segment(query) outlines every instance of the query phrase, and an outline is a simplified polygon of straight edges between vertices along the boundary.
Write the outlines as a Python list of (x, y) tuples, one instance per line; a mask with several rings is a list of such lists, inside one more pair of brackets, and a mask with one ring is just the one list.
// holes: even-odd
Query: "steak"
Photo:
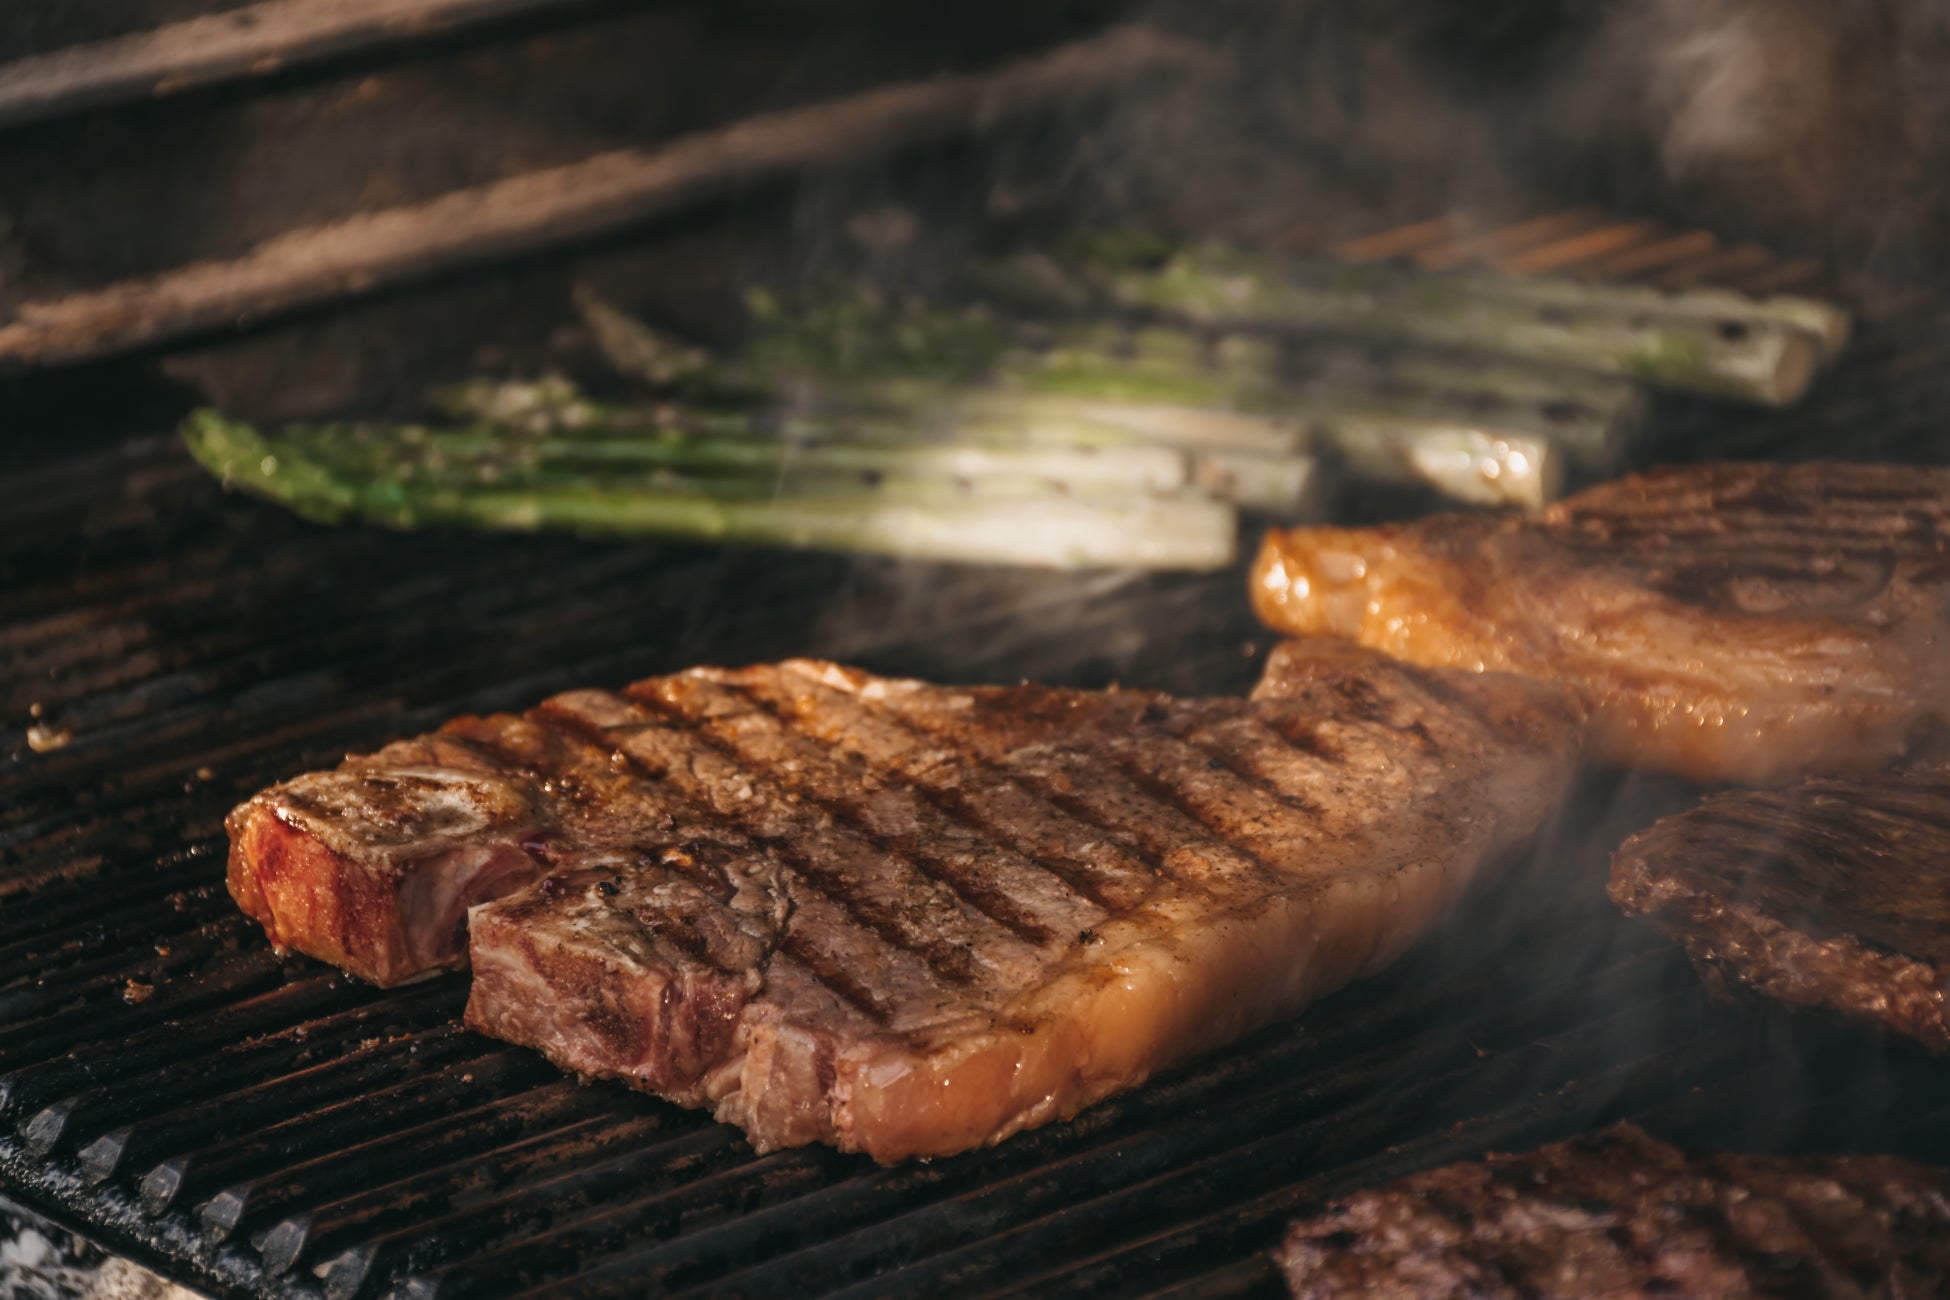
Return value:
[(964, 1150), (1076, 1111), (1173, 1063), (1237, 1037), (1391, 961), (1434, 923), (1483, 862), (1525, 839), (1556, 804), (1573, 768), (1582, 731), (1575, 705), (1557, 688), (1512, 677), (1423, 671), (1340, 642), (1280, 647), (1253, 698), (1183, 700), (1143, 691), (935, 687), (812, 662), (678, 673), (615, 692), (573, 691), (522, 715), (469, 720), (265, 793), (234, 817), (233, 891), (278, 940), (387, 981), (451, 963), (460, 907), (472, 907), (470, 1026), (537, 1049), (581, 1075), (617, 1079), (739, 1124), (761, 1150), (822, 1140), (884, 1161)]
[(1592, 711), (1592, 756), (1705, 780), (1773, 784), (1811, 773), (1873, 769), (1904, 752), (1919, 725), (1941, 723), (1950, 700), (1950, 469), (1836, 464), (1714, 464), (1654, 471), (1588, 490), (1532, 518), (1449, 515), (1371, 529), (1304, 528), (1270, 533), (1254, 566), (1251, 592), (1263, 621), (1286, 634), (1343, 636), (1421, 664), (1510, 671), (1558, 680), (1578, 691)]
[(1420, 1173), (1381, 1188), (1360, 1192), (1295, 1225), (1274, 1254), (1295, 1298), (1337, 1300), (1342, 1297), (1481, 1297), (1485, 1300), (1532, 1300), (1646, 1297), (1917, 1297), (1943, 1294), (1950, 1285), (1950, 1173), (1885, 1156), (1796, 1159), (1736, 1154), (1692, 1157), (1628, 1124), (1521, 1155), (1500, 1155)]
[(605, 812), (643, 830), (598, 844), (566, 834), (547, 880), (472, 913), (470, 1026), (536, 1048), (579, 1075), (619, 1079), (740, 1126), (759, 1150), (822, 1141), (884, 1161), (967, 1150), (1076, 1111), (1173, 1063), (1242, 1035), (1395, 958), (1441, 915), (1482, 862), (1529, 835), (1555, 803), (1574, 764), (1580, 727), (1562, 693), (1508, 677), (1426, 673), (1349, 646), (1281, 647), (1253, 699), (1179, 700), (1146, 691), (934, 687), (805, 661), (733, 671), (707, 669), (551, 700), (530, 716), (557, 738), (553, 769), (603, 783)]
[(735, 670), (701, 669), (641, 682), (621, 692), (572, 691), (523, 714), (470, 719), (263, 793), (232, 815), (231, 891), (275, 940), (384, 983), (459, 963), (463, 925), (474, 974), (466, 1021), (587, 1077), (614, 1078), (740, 1125), (759, 1149), (823, 1141), (885, 1161), (964, 1150), (1076, 1111), (1173, 1063), (1237, 1037), (1391, 961), (1431, 926), (1483, 862), (1525, 839), (1555, 805), (1575, 765), (1582, 720), (1561, 689), (1515, 677), (1424, 671), (1340, 642), (1280, 646), (1253, 698), (1182, 700), (1144, 691), (936, 687), (805, 661)]
[(1716, 994), (1753, 993), (1895, 1031), (1941, 1051), (1950, 1050), (1950, 1013), (1944, 997), (1950, 986), (1950, 766), (1933, 764), (1870, 779), (1816, 778), (1786, 789), (1718, 794), (1633, 836), (1614, 855), (1609, 895), (1628, 914), (1645, 917), (1682, 945)]

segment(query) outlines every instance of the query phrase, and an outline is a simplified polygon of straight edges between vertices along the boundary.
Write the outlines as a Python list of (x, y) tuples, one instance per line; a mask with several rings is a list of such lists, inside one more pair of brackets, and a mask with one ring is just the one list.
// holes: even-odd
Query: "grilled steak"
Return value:
[(1272, 533), (1259, 554), (1251, 587), (1260, 616), (1283, 633), (1340, 635), (1423, 664), (1512, 671), (1557, 679), (1579, 690), (1592, 709), (1594, 756), (1709, 780), (1774, 783), (1808, 773), (1871, 769), (1903, 751), (1918, 724), (1950, 713), (1950, 470), (1898, 466), (1720, 464), (1656, 471), (1586, 491), (1531, 519), (1444, 515), (1405, 525), (1358, 530), (1312, 528)]
[(1727, 1154), (1693, 1158), (1628, 1124), (1521, 1155), (1499, 1155), (1414, 1175), (1382, 1188), (1358, 1193), (1295, 1225), (1275, 1256), (1298, 1300), (1337, 1300), (1341, 1297), (1481, 1297), (1485, 1300), (1535, 1300), (1677, 1296), (1729, 1300), (1745, 1297), (1917, 1297), (1943, 1294), (1950, 1285), (1950, 1173), (1890, 1157), (1788, 1158)]
[(1632, 837), (1614, 856), (1610, 894), (1627, 913), (1645, 917), (1681, 943), (1716, 994), (1747, 991), (1894, 1030), (1940, 1051), (1950, 1050), (1950, 1014), (1944, 994), (1950, 987), (1950, 767), (1933, 765), (1864, 780), (1815, 779), (1782, 790), (1721, 793)]
[[(819, 662), (692, 672), (642, 682), (621, 693), (572, 692), (514, 720), (508, 767), (572, 792), (537, 836), (552, 873), (537, 885), (472, 912), (470, 1026), (538, 1049), (579, 1074), (620, 1079), (741, 1126), (760, 1149), (822, 1141), (887, 1160), (960, 1151), (1075, 1112), (1169, 1064), (1234, 1038), (1392, 960), (1434, 921), (1484, 860), (1529, 834), (1556, 801), (1574, 764), (1580, 726), (1562, 692), (1519, 679), (1420, 671), (1353, 647), (1282, 647), (1254, 699), (1181, 700), (1142, 691), (1081, 692), (1033, 687), (959, 689), (880, 679)], [(546, 757), (528, 746), (529, 729), (546, 737)]]

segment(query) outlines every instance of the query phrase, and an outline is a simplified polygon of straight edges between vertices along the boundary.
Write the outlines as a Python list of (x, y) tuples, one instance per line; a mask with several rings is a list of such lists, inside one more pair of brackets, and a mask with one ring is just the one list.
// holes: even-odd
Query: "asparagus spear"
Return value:
[(1213, 347), (1180, 331), (1146, 329), (1117, 342), (1079, 337), (1038, 355), (1005, 357), (992, 395), (965, 400), (960, 410), (1004, 408), (999, 418), (1063, 427), (1063, 420), (1087, 419), (1174, 446), (1206, 448), (1206, 454), (1330, 452), (1362, 476), (1385, 482), (1419, 482), (1469, 504), (1539, 506), (1555, 498), (1563, 483), (1565, 451), (1585, 466), (1609, 467), (1639, 406), (1634, 402), (1600, 413), (1484, 393), (1435, 392), (1324, 376), (1306, 387), (1286, 387), (1263, 339), (1229, 338)]
[(548, 375), (534, 381), (504, 381), (476, 378), (433, 388), (426, 395), (434, 409), (451, 420), (488, 425), (524, 434), (540, 434), (581, 430), (613, 418), (614, 413), (591, 401), (575, 383), (560, 375)]
[(1357, 432), (1385, 415), (1396, 438), (1412, 438), (1423, 429), (1442, 446), (1459, 423), (1516, 441), (1557, 444), (1568, 461), (1589, 470), (1608, 470), (1645, 418), (1644, 394), (1627, 381), (1599, 375), (1545, 371), (1506, 362), (1472, 365), (1445, 355), (1311, 344), (1290, 357), (1272, 339), (1236, 334), (1203, 339), (1180, 329), (1148, 328), (1117, 335), (1109, 329), (1073, 339), (1025, 361), (1005, 356), (1002, 384), (1034, 392), (1158, 402), (1282, 415), (1305, 426)]
[(1332, 332), (1486, 351), (1634, 378), (1652, 385), (1775, 406), (1787, 405), (1804, 393), (1822, 357), (1823, 344), (1797, 326), (1762, 314), (1727, 320), (1702, 311), (1634, 303), (1632, 289), (1618, 302), (1606, 287), (1565, 281), (1560, 289), (1537, 290), (1538, 283), (1472, 273), (1430, 274), (1387, 265), (1338, 263), (1211, 245), (1171, 246), (1123, 239), (1086, 240), (1059, 257), (1030, 256), (991, 267), (982, 277), (990, 289), (1008, 299), (1046, 309), (1142, 309), (1192, 321)]
[(1517, 506), (1534, 510), (1550, 503), (1561, 493), (1566, 469), (1560, 452), (1549, 441), (1493, 433), (1459, 423), (1447, 429), (1419, 428), (1408, 434), (1382, 419), (1372, 424), (1350, 421), (1329, 428), (1326, 441), (1359, 477), (1385, 482), (1419, 482), (1463, 503), (1486, 506)]
[(1626, 378), (1489, 356), (1465, 356), (1413, 347), (1382, 347), (1339, 344), (1313, 339), (1298, 342), (1293, 368), (1306, 376), (1301, 382), (1313, 400), (1323, 404), (1371, 393), (1382, 394), (1401, 404), (1418, 406), (1432, 416), (1464, 414), (1485, 428), (1546, 438), (1558, 445), (1569, 463), (1587, 471), (1608, 472), (1644, 427), (1650, 405), (1644, 389)]
[(329, 522), (356, 516), (401, 529), (443, 524), (518, 530), (560, 527), (583, 532), (646, 535), (896, 554), (918, 558), (1074, 567), (1218, 568), (1232, 562), (1237, 523), (1230, 507), (1194, 494), (1103, 496), (1069, 494), (1017, 482), (986, 491), (938, 480), (882, 488), (830, 486), (767, 496), (746, 479), (727, 485), (667, 476), (629, 480), (564, 472), (493, 480), (466, 463), (452, 473), (437, 460), (414, 459), (408, 472), (387, 472), (376, 439), (347, 452), (347, 443), (296, 434), (272, 437), (206, 410), (189, 418), (183, 432), (193, 456), (219, 478), (315, 519)]
[(1721, 331), (1736, 333), (1759, 324), (1785, 327), (1808, 336), (1816, 344), (1821, 362), (1832, 362), (1845, 347), (1852, 334), (1853, 321), (1848, 309), (1836, 303), (1798, 296), (1750, 296), (1730, 290), (1710, 287), (1670, 290), (1651, 285), (1610, 283), (1540, 277), (1493, 278), (1486, 275), (1479, 277), (1503, 295), (1543, 305), (1574, 307), (1601, 306), (1620, 315), (1678, 316), (1701, 320)]
[[(860, 437), (875, 421), (952, 436), (1098, 444), (1106, 427), (1195, 452), (1195, 478), (1248, 505), (1290, 509), (1296, 499), (1276, 467), (1238, 457), (1289, 456), (1311, 449), (1337, 448), (1358, 471), (1389, 481), (1421, 481), (1461, 500), (1485, 504), (1542, 504), (1557, 492), (1565, 459), (1589, 469), (1608, 469), (1643, 414), (1643, 398), (1629, 382), (1575, 372), (1533, 372), (1517, 365), (1474, 366), (1438, 355), (1395, 358), (1372, 349), (1312, 348), (1302, 361), (1311, 381), (1292, 384), (1293, 358), (1272, 338), (1238, 332), (1201, 334), (1179, 327), (1062, 323), (1019, 326), (993, 349), (981, 384), (932, 377), (964, 374), (985, 345), (1004, 337), (988, 317), (886, 306), (856, 291), (825, 316), (845, 315), (848, 368), (824, 377), (763, 358), (721, 364), (715, 378), (705, 378), (711, 363), (700, 360), (689, 376), (717, 393), (794, 388), (798, 429), (831, 436), (811, 412), (836, 406), (848, 411), (849, 436)], [(670, 372), (644, 368), (642, 356), (669, 356), (680, 346), (587, 295), (584, 310), (613, 341), (605, 348), (618, 367), (648, 380)], [(773, 305), (766, 316), (792, 339), (811, 332)], [(794, 341), (767, 354), (808, 358), (817, 344)], [(874, 328), (890, 343), (877, 354), (871, 344)], [(934, 343), (944, 337), (956, 343), (944, 357)]]
[[(695, 476), (739, 476), (769, 483), (780, 477), (873, 480), (1020, 480), (1080, 492), (1173, 492), (1190, 484), (1191, 468), (1187, 456), (1169, 447), (1123, 447), (1107, 455), (1111, 439), (1075, 439), (1056, 446), (970, 437), (949, 441), (854, 437), (784, 437), (767, 435), (744, 413), (721, 413), (715, 429), (706, 432), (655, 422), (655, 414), (590, 405), (592, 422), (572, 436), (514, 438), (492, 425), (433, 431), (406, 425), (406, 435), (447, 460), (470, 459), (486, 464), (588, 472), (666, 469)], [(345, 426), (317, 431), (326, 438), (385, 446), (400, 430)]]
[[(1108, 412), (1060, 401), (1042, 402), (1005, 393), (972, 395), (946, 388), (923, 410), (866, 407), (756, 411), (669, 405), (650, 411), (592, 402), (561, 380), (532, 384), (475, 381), (441, 390), (435, 397), (446, 414), (464, 421), (483, 421), (498, 412), (536, 412), (547, 428), (574, 428), (577, 436), (530, 442), (511, 441), (493, 428), (430, 433), (408, 427), (400, 432), (436, 441), (444, 455), (477, 454), (504, 468), (513, 461), (616, 466), (659, 465), (689, 473), (818, 478), (1020, 480), (1086, 493), (1167, 492), (1192, 486), (1241, 505), (1287, 514), (1299, 513), (1315, 487), (1315, 460), (1294, 437), (1282, 435), (1203, 446), (1136, 433)], [(568, 426), (546, 415), (551, 400), (560, 402)]]
[[(1262, 334), (1153, 324), (1047, 321), (998, 323), (979, 308), (946, 309), (887, 303), (856, 286), (836, 290), (843, 305), (802, 320), (765, 295), (758, 298), (762, 340), (780, 338), (735, 361), (713, 357), (649, 327), (582, 288), (576, 301), (606, 357), (619, 372), (659, 390), (689, 387), (718, 396), (847, 392), (875, 404), (931, 405), (939, 400), (938, 382), (1002, 387), (1021, 392), (1302, 415), (1330, 411), (1340, 402), (1382, 390), (1405, 402), (1425, 393), (1429, 411), (1452, 415), (1461, 404), (1482, 424), (1556, 436), (1579, 462), (1601, 467), (1642, 422), (1646, 402), (1638, 387), (1622, 378), (1503, 360), (1311, 340), (1295, 349)], [(819, 369), (819, 323), (843, 318), (847, 344), (823, 349), (848, 355), (847, 366)], [(945, 356), (934, 341), (953, 340)]]
[(951, 308), (887, 297), (866, 284), (848, 281), (789, 302), (761, 288), (747, 293), (747, 306), (755, 328), (750, 344), (735, 356), (716, 355), (645, 323), (579, 284), (572, 298), (600, 353), (619, 374), (676, 399), (717, 404), (792, 401), (816, 394), (873, 392), (879, 399), (912, 388), (918, 400), (931, 400), (941, 385), (979, 382), (1010, 344), (1007, 329), (979, 304)]

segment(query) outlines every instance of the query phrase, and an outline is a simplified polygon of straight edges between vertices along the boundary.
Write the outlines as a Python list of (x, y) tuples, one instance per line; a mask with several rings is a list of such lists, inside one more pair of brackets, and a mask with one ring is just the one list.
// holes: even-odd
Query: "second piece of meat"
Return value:
[(1773, 784), (1811, 773), (1874, 769), (1905, 751), (1915, 730), (1950, 714), (1950, 470), (1896, 465), (1730, 463), (1657, 470), (1588, 490), (1530, 519), (1450, 515), (1370, 529), (1304, 528), (1270, 533), (1254, 567), (1251, 592), (1262, 619), (1283, 633), (1342, 636), (1422, 664), (1511, 671), (1557, 680), (1578, 691), (1592, 709), (1592, 756), (1702, 780)]
[(1356, 1193), (1296, 1224), (1274, 1254), (1297, 1300), (1476, 1297), (1480, 1300), (1575, 1300), (1668, 1297), (1713, 1300), (1771, 1297), (1917, 1297), (1942, 1295), (1950, 1280), (1950, 1173), (1879, 1155), (1798, 1159), (1728, 1153), (1692, 1156), (1627, 1123), (1521, 1155), (1500, 1154), (1411, 1175), (1386, 1186)]
[(1816, 779), (1779, 790), (1722, 793), (1632, 836), (1613, 857), (1610, 897), (1628, 914), (1645, 917), (1684, 946), (1700, 973), (1717, 993), (1752, 993), (1903, 1034), (1940, 1051), (1950, 1050), (1950, 1017), (1944, 993), (1950, 986), (1950, 767), (1933, 764), (1864, 779)]

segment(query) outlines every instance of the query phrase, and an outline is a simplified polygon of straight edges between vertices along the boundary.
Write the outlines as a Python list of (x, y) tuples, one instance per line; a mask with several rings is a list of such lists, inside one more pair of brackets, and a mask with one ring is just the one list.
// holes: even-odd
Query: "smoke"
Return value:
[(1950, 132), (1950, 0), (1521, 0), (1489, 9), (1434, 0), (1378, 0), (1356, 7), (1316, 0), (1153, 0), (1151, 20), (1209, 41), (1230, 57), (1234, 75), (1204, 83), (1139, 87), (1080, 136), (1070, 160), (1072, 182), (1089, 209), (1162, 218), (1217, 234), (1268, 237), (1252, 214), (1285, 213), (1290, 224), (1327, 223), (1351, 207), (1373, 218), (1585, 204), (1705, 226), (1831, 260), (1845, 270), (1912, 274), (1920, 257), (1941, 266), (1950, 242), (1939, 230)]
[(1950, 115), (1950, 86), (1940, 74), (1950, 50), (1950, 7), (1938, 0), (1637, 0), (1614, 6), (1541, 99), (1558, 154), (1582, 146), (1614, 158), (1647, 156), (1674, 199), (1707, 220), (1802, 244), (1843, 263), (1889, 262), (1894, 254), (1943, 253), (1923, 246), (1941, 197), (1941, 127)]

